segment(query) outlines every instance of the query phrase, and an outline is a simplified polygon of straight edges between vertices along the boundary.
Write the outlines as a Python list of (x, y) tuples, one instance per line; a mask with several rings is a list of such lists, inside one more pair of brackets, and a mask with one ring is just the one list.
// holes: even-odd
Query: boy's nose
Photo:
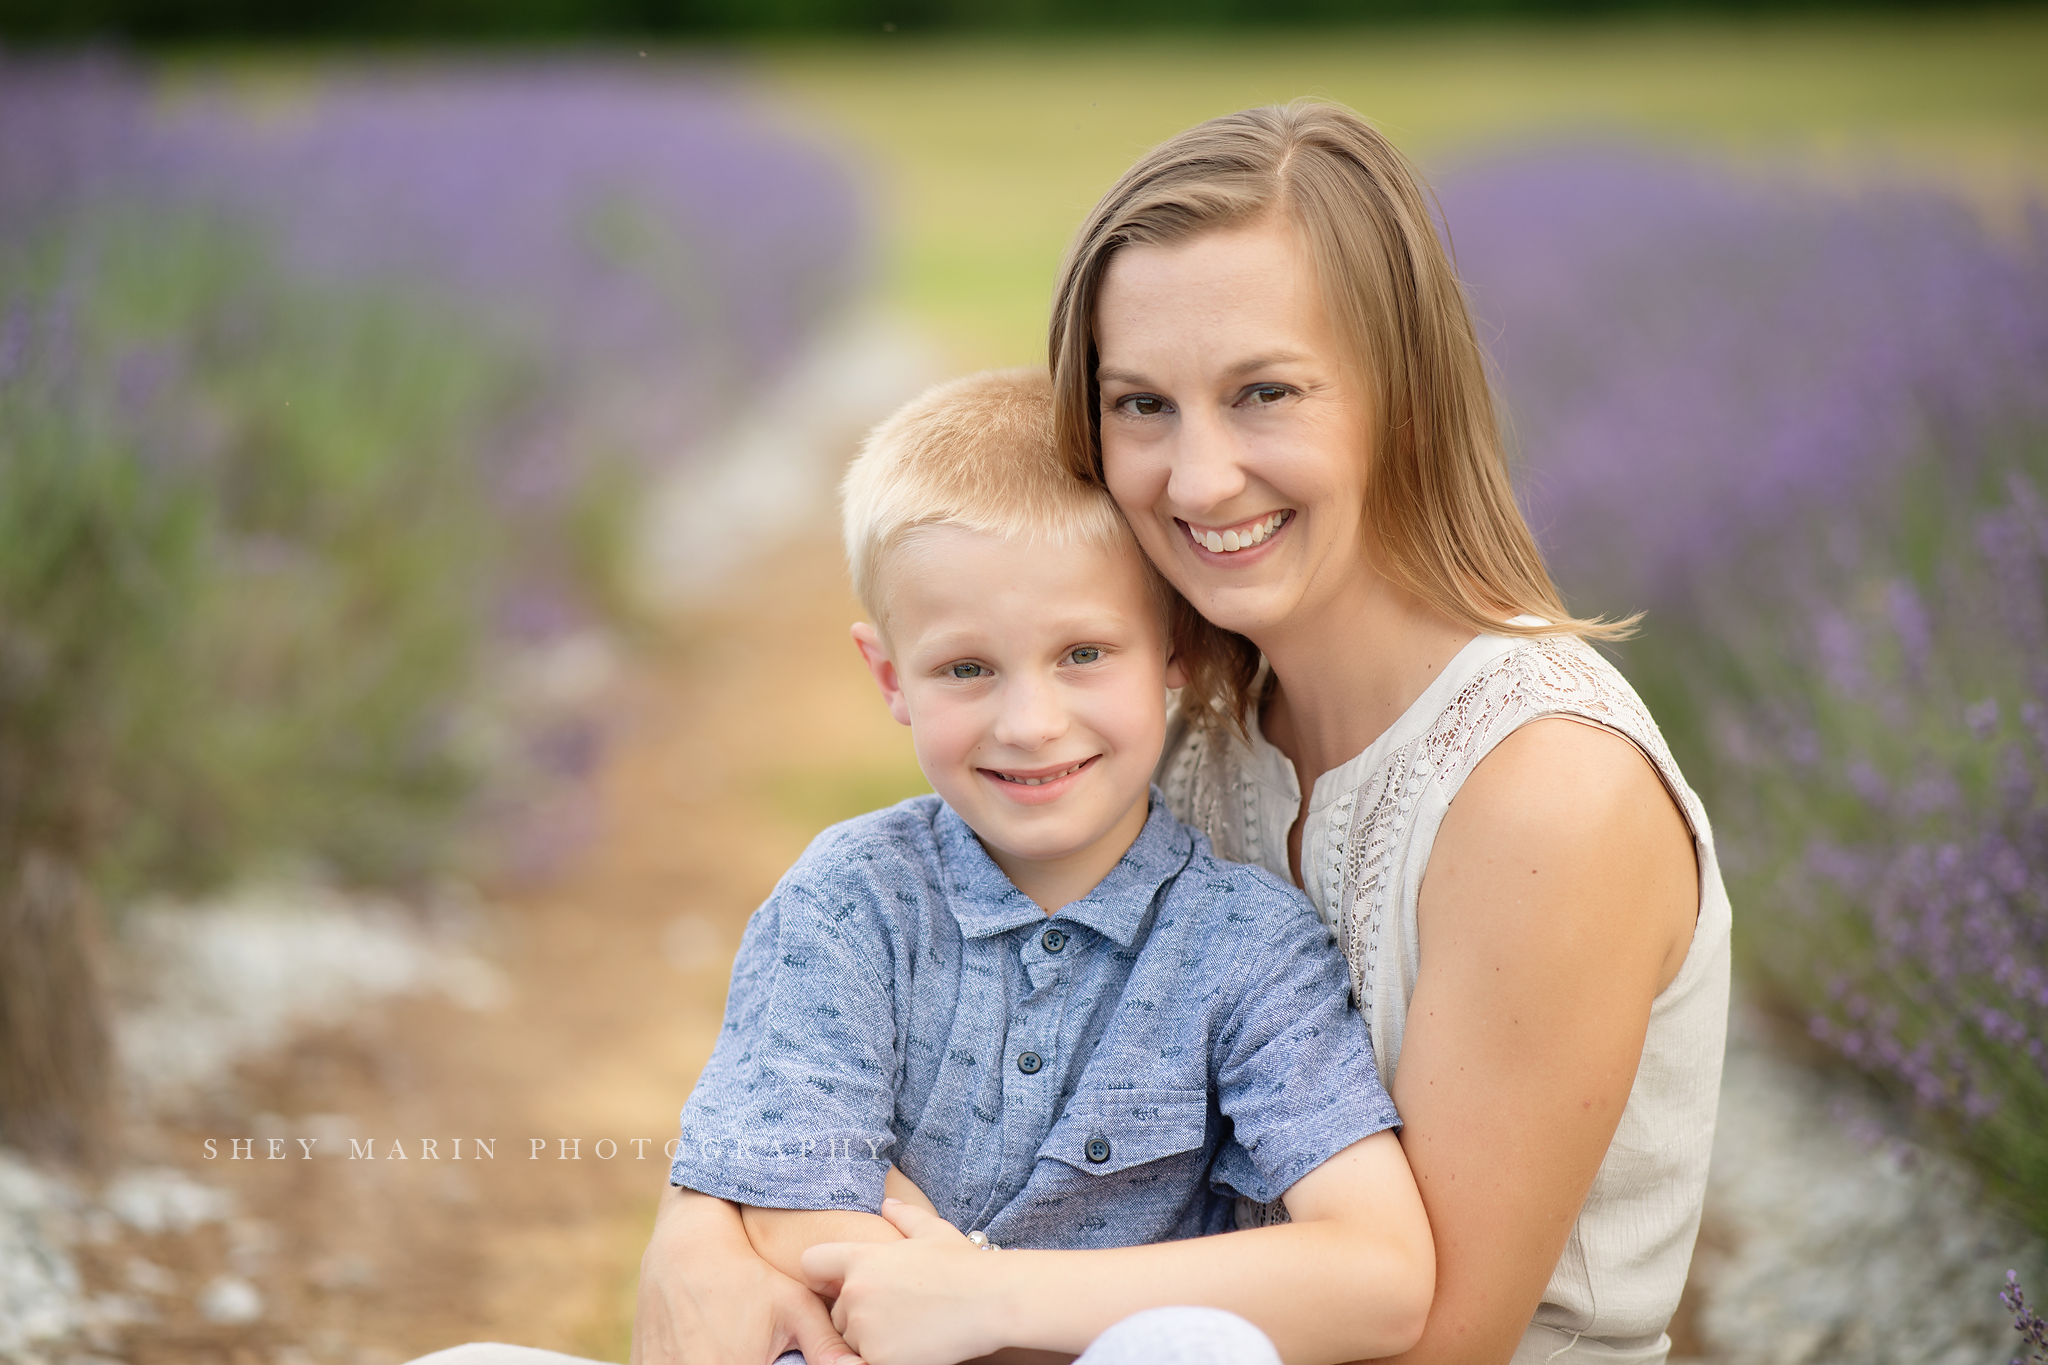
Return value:
[(1035, 678), (1013, 679), (1005, 691), (1004, 703), (995, 728), (995, 738), (1004, 745), (1028, 752), (1034, 751), (1063, 735), (1067, 725), (1064, 709), (1059, 705), (1055, 690), (1047, 681)]

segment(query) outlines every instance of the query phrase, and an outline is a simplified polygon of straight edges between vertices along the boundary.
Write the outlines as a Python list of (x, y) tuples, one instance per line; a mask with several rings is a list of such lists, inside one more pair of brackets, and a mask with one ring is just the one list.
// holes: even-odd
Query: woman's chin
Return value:
[(1301, 595), (1280, 584), (1239, 584), (1227, 585), (1201, 584), (1196, 591), (1181, 590), (1190, 603), (1206, 619), (1220, 628), (1257, 640), (1291, 618), (1297, 609)]

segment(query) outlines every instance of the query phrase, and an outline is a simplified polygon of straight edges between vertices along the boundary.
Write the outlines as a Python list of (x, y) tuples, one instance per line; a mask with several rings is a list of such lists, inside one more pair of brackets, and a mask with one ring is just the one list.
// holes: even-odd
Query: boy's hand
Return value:
[(633, 1365), (763, 1365), (785, 1350), (799, 1349), (813, 1365), (861, 1365), (859, 1358), (834, 1329), (823, 1304), (806, 1288), (764, 1263), (749, 1245), (735, 1206), (694, 1192), (671, 1189), (664, 1197), (654, 1233), (642, 1261), (631, 1357)]
[(881, 1214), (906, 1237), (897, 1243), (831, 1243), (814, 1246), (803, 1255), (803, 1267), (811, 1289), (835, 1301), (831, 1322), (872, 1365), (947, 1365), (987, 1354), (1004, 1344), (990, 1318), (996, 1255), (975, 1248), (956, 1228), (928, 1208), (891, 1198), (884, 1201)]

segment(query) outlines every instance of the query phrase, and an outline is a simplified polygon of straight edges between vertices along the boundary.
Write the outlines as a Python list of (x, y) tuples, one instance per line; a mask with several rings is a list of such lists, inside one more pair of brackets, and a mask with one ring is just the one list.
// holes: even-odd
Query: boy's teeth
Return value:
[(1204, 532), (1189, 528), (1192, 539), (1214, 553), (1230, 553), (1262, 543), (1292, 515), (1284, 511), (1275, 513), (1253, 524), (1248, 529), (1219, 532), (1213, 530)]
[(1018, 777), (1005, 774), (999, 774), (1004, 780), (1023, 785), (1037, 786), (1069, 775), (1081, 767), (1084, 763), (1077, 763), (1064, 770), (1042, 777)]

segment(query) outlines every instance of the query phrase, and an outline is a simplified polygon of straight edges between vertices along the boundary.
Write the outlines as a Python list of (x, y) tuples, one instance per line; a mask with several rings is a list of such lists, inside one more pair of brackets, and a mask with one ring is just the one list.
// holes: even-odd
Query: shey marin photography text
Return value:
[[(632, 1138), (530, 1137), (507, 1141), (507, 1156), (535, 1160), (673, 1160), (686, 1144), (703, 1159), (887, 1161), (891, 1143), (883, 1139), (834, 1136), (816, 1138), (780, 1136), (761, 1139), (729, 1138), (695, 1141), (678, 1138)], [(201, 1156), (209, 1161), (344, 1159), (390, 1161), (498, 1160), (498, 1137), (377, 1138), (327, 1135), (210, 1137), (200, 1140)]]

